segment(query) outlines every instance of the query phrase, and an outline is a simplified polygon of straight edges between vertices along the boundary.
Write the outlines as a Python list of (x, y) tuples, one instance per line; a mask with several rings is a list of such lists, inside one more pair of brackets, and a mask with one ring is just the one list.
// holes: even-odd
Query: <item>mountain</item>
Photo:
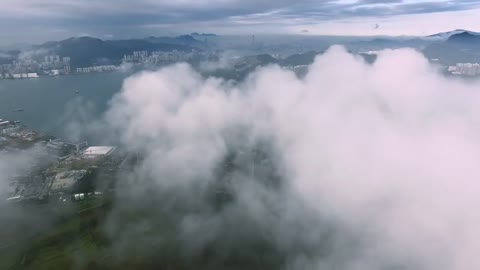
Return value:
[(446, 41), (434, 43), (424, 49), (423, 52), (426, 57), (430, 59), (439, 59), (440, 64), (449, 65), (453, 65), (457, 63), (468, 62), (473, 63), (480, 62), (480, 34), (475, 33), (473, 32), (465, 31), (451, 35)]
[[(314, 61), (317, 55), (322, 55), (325, 51), (318, 52), (316, 51), (309, 51), (309, 52), (298, 54), (294, 54), (287, 57), (280, 62), (281, 65), (284, 66), (290, 67), (311, 65)], [(375, 62), (377, 55), (375, 54), (361, 53), (356, 54), (360, 56), (366, 61), (366, 62), (371, 64)], [(354, 54), (353, 52), (349, 51), (350, 53)]]
[(314, 51), (309, 51), (309, 52), (298, 54), (294, 54), (289, 56), (282, 60), (282, 65), (289, 66), (296, 66), (309, 65), (313, 63), (316, 56), (321, 53)]
[[(313, 64), (316, 56), (324, 53), (324, 51), (320, 52), (314, 51), (310, 51), (305, 53), (294, 54), (282, 59), (278, 59), (268, 54), (264, 54), (245, 56), (234, 59), (230, 65), (205, 72), (203, 75), (220, 77), (225, 79), (239, 81), (245, 78), (249, 74), (257, 68), (263, 66), (267, 66), (273, 64), (288, 68), (297, 68), (299, 69), (294, 69), (297, 75), (304, 75), (307, 71), (309, 65)], [(356, 55), (362, 57), (366, 62), (370, 64), (374, 63), (378, 55), (361, 53)]]
[(372, 64), (377, 60), (378, 56), (377, 54), (367, 53), (359, 53), (358, 55), (362, 57), (365, 61), (366, 62), (370, 64)]
[(259, 54), (261, 55), (246, 56), (239, 59), (235, 62), (234, 66), (236, 70), (252, 70), (257, 67), (260, 66), (265, 66), (271, 64), (276, 64), (280, 62), (275, 58), (268, 54)]
[(456, 30), (445, 32), (443, 32), (427, 36), (427, 38), (431, 38), (441, 40), (446, 40), (450, 38), (451, 36), (463, 33), (467, 33), (476, 35), (480, 35), (480, 33), (470, 31), (462, 29), (456, 29)]
[(174, 37), (149, 37), (145, 39), (147, 41), (153, 43), (160, 44), (158, 43), (168, 44), (181, 45), (195, 47), (203, 47), (203, 42), (195, 38), (191, 35), (180, 35), (182, 36)]
[(215, 34), (207, 33), (199, 33), (195, 32), (190, 34), (192, 35), (190, 36), (197, 37), (219, 37)]
[(103, 64), (119, 64), (124, 55), (132, 54), (135, 51), (170, 51), (174, 50), (183, 51), (190, 51), (194, 48), (198, 48), (203, 43), (190, 36), (182, 36), (174, 38), (169, 37), (163, 38), (152, 37), (144, 39), (116, 40), (102, 40), (97, 38), (87, 37), (75, 37), (60, 41), (52, 41), (33, 47), (33, 50), (40, 51), (44, 51), (49, 54), (56, 54), (62, 57), (67, 56), (71, 57), (71, 63), (72, 67), (82, 67)]
[(358, 52), (378, 51), (386, 49), (411, 48), (417, 49), (421, 50), (434, 42), (427, 39), (415, 37), (377, 37), (375, 38), (365, 39), (359, 40), (355, 40), (345, 43), (345, 47), (350, 51), (360, 53)]
[(448, 38), (446, 42), (446, 43), (451, 44), (458, 46), (472, 47), (476, 47), (480, 45), (480, 34), (476, 34), (469, 32), (463, 32), (461, 33), (455, 34)]

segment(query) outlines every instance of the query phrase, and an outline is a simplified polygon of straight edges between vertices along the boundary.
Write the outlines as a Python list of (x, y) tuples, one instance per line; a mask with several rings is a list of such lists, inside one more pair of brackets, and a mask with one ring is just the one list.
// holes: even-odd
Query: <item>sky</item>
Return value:
[(0, 38), (4, 44), (29, 43), (85, 35), (109, 39), (143, 37), (151, 35), (171, 35), (195, 32), (205, 32), (221, 34), (292, 34), (315, 35), (423, 35), (458, 29), (480, 31), (480, 0), (294, 0), (141, 0), (132, 1), (128, 0), (18, 0), (14, 1), (0, 0)]

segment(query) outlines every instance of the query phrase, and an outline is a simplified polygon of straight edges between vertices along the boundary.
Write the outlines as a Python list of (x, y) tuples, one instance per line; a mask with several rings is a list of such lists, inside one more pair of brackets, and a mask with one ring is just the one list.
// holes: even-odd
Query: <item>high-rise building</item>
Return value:
[(64, 73), (66, 74), (70, 74), (71, 73), (71, 69), (70, 64), (67, 63), (64, 67)]

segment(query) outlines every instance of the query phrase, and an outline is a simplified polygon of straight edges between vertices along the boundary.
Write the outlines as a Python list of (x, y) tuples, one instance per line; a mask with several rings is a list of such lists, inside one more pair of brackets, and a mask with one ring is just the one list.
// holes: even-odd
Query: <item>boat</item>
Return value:
[(22, 112), (25, 110), (23, 109), (14, 109), (13, 112)]

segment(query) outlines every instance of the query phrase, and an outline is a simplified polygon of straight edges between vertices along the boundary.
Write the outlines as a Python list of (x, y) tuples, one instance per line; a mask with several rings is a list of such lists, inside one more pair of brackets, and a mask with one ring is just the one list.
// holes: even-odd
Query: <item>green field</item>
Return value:
[(7, 248), (2, 249), (0, 253), (0, 269), (73, 269), (75, 265), (79, 269), (90, 269), (85, 264), (92, 257), (98, 258), (102, 251), (102, 246), (106, 243), (103, 239), (99, 224), (104, 217), (105, 211), (108, 206), (104, 201), (96, 200), (74, 204), (74, 211), (69, 210), (68, 214), (59, 215), (52, 226), (31, 236), (20, 232), (16, 236), (17, 241), (14, 242)]

